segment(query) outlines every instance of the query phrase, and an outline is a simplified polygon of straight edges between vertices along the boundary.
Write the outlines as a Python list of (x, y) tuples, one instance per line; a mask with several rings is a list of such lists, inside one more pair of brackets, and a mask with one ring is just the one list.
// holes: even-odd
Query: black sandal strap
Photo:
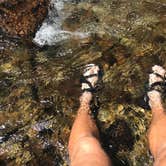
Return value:
[(85, 83), (88, 84), (89, 88), (93, 89), (93, 87), (91, 83), (87, 80), (84, 78), (82, 78), (81, 81), (81, 83)]
[(82, 89), (82, 92), (86, 92), (85, 91), (94, 93), (95, 91), (96, 93), (96, 87), (91, 86), (93, 85), (86, 79), (93, 77), (98, 77), (99, 80), (99, 71), (97, 74), (93, 74), (86, 76), (82, 76), (80, 80), (81, 83), (85, 83), (88, 84), (89, 88), (86, 88)]
[(166, 75), (163, 76), (159, 74), (154, 72), (153, 74), (154, 74), (158, 77), (159, 77), (164, 81), (166, 81)]
[(83, 76), (85, 79), (90, 78), (96, 76), (98, 77), (99, 74), (98, 73), (96, 74), (92, 74), (87, 76)]
[(149, 88), (148, 92), (149, 91), (155, 90), (161, 93), (163, 93), (163, 92), (166, 88), (166, 83), (162, 81), (160, 81), (153, 83)]
[(89, 88), (86, 88), (82, 89), (82, 92), (88, 91), (89, 92), (95, 92), (95, 89), (90, 82), (86, 79), (87, 77), (82, 76), (80, 80), (81, 83), (85, 83), (88, 84)]
[(93, 88), (86, 88), (81, 91), (83, 92), (89, 92), (93, 93), (97, 91), (96, 90), (95, 88), (91, 89)]

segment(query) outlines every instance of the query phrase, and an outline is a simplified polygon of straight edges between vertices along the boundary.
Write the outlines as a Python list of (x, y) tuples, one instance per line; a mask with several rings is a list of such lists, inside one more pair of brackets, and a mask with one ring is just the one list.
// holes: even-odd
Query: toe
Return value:
[(95, 66), (93, 69), (93, 73), (97, 74), (99, 71), (100, 70), (98, 66)]
[(90, 66), (92, 67), (88, 66), (85, 70), (85, 71), (83, 75), (86, 76), (93, 74), (97, 74), (100, 69), (98, 68), (100, 67), (93, 65), (95, 66)]
[(87, 64), (85, 67), (83, 72), (85, 73), (95, 66), (95, 64)]
[(164, 76), (166, 71), (165, 70), (163, 67), (156, 65), (152, 67), (153, 72), (160, 74), (162, 76)]
[(156, 82), (161, 81), (163, 80), (155, 74), (154, 75), (153, 73), (149, 75), (149, 84), (151, 85)]

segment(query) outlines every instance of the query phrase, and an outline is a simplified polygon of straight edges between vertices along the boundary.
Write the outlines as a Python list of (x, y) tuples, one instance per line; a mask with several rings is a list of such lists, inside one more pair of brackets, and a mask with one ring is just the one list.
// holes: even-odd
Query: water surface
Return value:
[(158, 64), (166, 67), (166, 60), (165, 55), (166, 45), (166, 31), (165, 27), (166, 5), (163, 0), (154, 1), (144, 0), (139, 1), (135, 0), (104, 0), (82, 1), (52, 0), (49, 13), (43, 24), (35, 36), (25, 40), (6, 36), (1, 37), (0, 72), (0, 165), (53, 165), (60, 166), (69, 164), (67, 149), (67, 144), (72, 124), (79, 106), (80, 86), (80, 77), (84, 66), (89, 63), (95, 63), (101, 65), (104, 73), (102, 90), (95, 95), (99, 97), (100, 106), (97, 121), (101, 134), (102, 145), (115, 162), (115, 165), (146, 166), (152, 165), (153, 159), (148, 149), (146, 134), (151, 118), (151, 113), (143, 99), (145, 95), (149, 72), (154, 64)]

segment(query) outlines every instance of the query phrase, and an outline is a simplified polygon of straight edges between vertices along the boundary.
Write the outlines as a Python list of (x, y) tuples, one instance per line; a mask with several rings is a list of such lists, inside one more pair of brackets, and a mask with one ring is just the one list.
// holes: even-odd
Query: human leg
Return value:
[[(110, 159), (108, 157), (102, 148), (99, 141), (99, 133), (98, 129), (94, 120), (91, 116), (90, 113), (91, 113), (90, 106), (90, 102), (92, 99), (92, 92), (88, 92), (84, 91), (80, 99), (80, 107), (78, 110), (77, 115), (72, 128), (69, 140), (69, 154), (72, 166), (78, 166), (76, 165), (83, 166), (88, 166), (92, 165), (99, 166), (107, 166), (111, 165)], [(86, 72), (90, 72), (87, 74), (94, 74), (99, 70), (98, 66), (93, 66)], [(91, 78), (88, 78), (88, 81), (94, 86), (97, 81), (97, 76), (95, 76)], [(81, 86), (85, 86), (87, 85), (83, 85)]]
[[(161, 93), (155, 90), (153, 90), (148, 93), (149, 99), (149, 103), (152, 111), (152, 119), (148, 135), (149, 144), (151, 152), (154, 157), (155, 161), (155, 165), (159, 166), (166, 165), (166, 114), (164, 110), (164, 108), (162, 104)], [(158, 66), (154, 66), (152, 69), (154, 73), (152, 74), (150, 74), (149, 81), (150, 85), (152, 85), (154, 83), (162, 80), (158, 74), (161, 75), (163, 78), (166, 72), (162, 67)], [(158, 73), (157, 74), (153, 74), (156, 73)]]

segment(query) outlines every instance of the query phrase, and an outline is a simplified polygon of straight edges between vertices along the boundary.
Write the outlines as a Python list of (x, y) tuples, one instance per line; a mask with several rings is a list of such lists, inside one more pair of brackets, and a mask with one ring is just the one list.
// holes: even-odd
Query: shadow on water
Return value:
[(116, 157), (117, 152), (123, 149), (125, 151), (129, 150), (130, 151), (132, 150), (134, 145), (135, 139), (132, 133), (132, 131), (129, 127), (127, 123), (122, 119), (118, 119), (108, 128), (107, 128), (101, 137), (101, 138), (103, 142), (103, 146), (107, 153), (110, 157), (112, 159), (113, 165), (128, 165), (128, 163), (126, 159), (125, 158), (120, 160)]

